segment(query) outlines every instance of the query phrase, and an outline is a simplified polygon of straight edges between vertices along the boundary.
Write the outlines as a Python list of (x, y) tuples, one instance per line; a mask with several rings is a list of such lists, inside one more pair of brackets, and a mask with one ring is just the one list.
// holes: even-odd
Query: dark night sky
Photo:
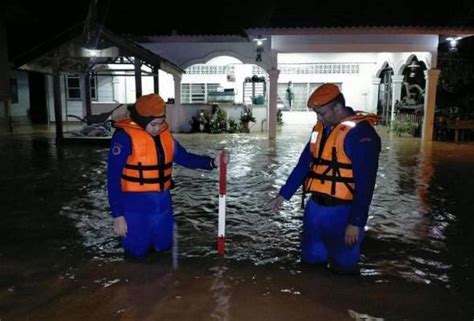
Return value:
[[(474, 7), (472, 0), (450, 1), (448, 5), (429, 8), (434, 1), (420, 0), (422, 1), (402, 0), (396, 1), (397, 8), (390, 6), (387, 0), (353, 1), (344, 4), (340, 1), (252, 0), (190, 1), (183, 5), (183, 1), (101, 0), (99, 4), (99, 19), (114, 32), (139, 35), (159, 35), (170, 34), (174, 29), (179, 34), (242, 34), (243, 28), (256, 27), (268, 27), (379, 26), (429, 26), (474, 27)], [(10, 49), (10, 55), (14, 55), (84, 20), (87, 14), (89, 4), (88, 0), (55, 2), (26, 0), (6, 0), (0, 5), (5, 17)]]

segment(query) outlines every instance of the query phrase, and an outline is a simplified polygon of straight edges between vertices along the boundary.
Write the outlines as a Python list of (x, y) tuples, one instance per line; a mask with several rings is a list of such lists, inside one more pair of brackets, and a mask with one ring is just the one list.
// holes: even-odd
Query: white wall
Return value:
[(97, 101), (104, 102), (112, 102), (115, 100), (114, 93), (114, 89), (112, 76), (98, 76), (97, 79), (98, 88), (97, 89)]
[(174, 85), (174, 80), (172, 75), (161, 70), (159, 72), (159, 93), (162, 98), (166, 101), (170, 98), (175, 98)]
[[(28, 110), (30, 107), (29, 88), (28, 73), (26, 72), (17, 70), (16, 72), (12, 72), (15, 77), (17, 82), (18, 96), (18, 103), (11, 103), (11, 116), (17, 118), (13, 121), (27, 120)], [(5, 109), (4, 102), (0, 100), (0, 119), (5, 119)]]
[[(118, 104), (129, 104), (134, 103), (136, 99), (135, 90), (135, 78), (132, 76), (97, 76), (97, 82), (98, 86), (97, 89), (98, 99), (92, 101), (92, 114), (103, 112), (101, 107), (95, 110), (93, 106), (103, 103), (108, 106), (112, 106)], [(82, 101), (78, 100), (68, 100), (66, 90), (66, 76), (61, 76), (60, 84), (61, 88), (61, 98), (63, 121), (67, 121), (66, 115), (71, 114), (80, 117), (85, 117)], [(174, 98), (174, 81), (172, 75), (160, 70), (159, 75), (159, 82), (160, 94), (165, 101), (169, 98)], [(26, 72), (22, 72), (21, 89), (21, 95), (19, 91), (19, 99), (21, 99), (21, 106), (17, 108), (18, 114), (29, 107), (29, 97), (27, 83), (28, 78)], [(54, 102), (52, 76), (47, 76), (47, 100), (49, 117), (50, 121), (54, 121)], [(142, 90), (143, 94), (153, 93), (153, 78), (145, 75), (142, 79)], [(72, 118), (69, 118), (70, 121), (77, 121)], [(26, 82), (26, 85), (22, 85)], [(11, 105), (16, 106), (17, 104)]]
[(404, 35), (396, 34), (321, 34), (319, 35), (276, 35), (272, 36), (272, 49), (281, 53), (302, 52), (324, 53), (329, 52), (414, 52), (419, 51), (436, 53), (439, 39), (437, 35), (424, 35), (406, 34)]
[(316, 124), (317, 118), (316, 113), (312, 111), (308, 112), (288, 111), (283, 111), (282, 114), (282, 120), (285, 126), (286, 125), (300, 125), (304, 124), (309, 126), (307, 127), (310, 129)]
[(16, 71), (16, 77), (18, 92), (18, 103), (11, 104), (11, 117), (26, 117), (30, 106), (29, 88), (28, 73), (23, 71)]
[[(116, 94), (119, 98), (118, 102), (128, 103), (130, 104), (135, 102), (136, 98), (135, 79), (133, 76), (124, 77), (125, 76), (115, 77), (119, 83), (120, 92)], [(159, 93), (162, 98), (166, 101), (170, 98), (174, 98), (174, 80), (172, 75), (160, 70), (159, 73)], [(149, 94), (154, 92), (153, 77), (151, 76), (142, 76), (142, 94), (144, 95)]]
[[(62, 117), (64, 121), (77, 121), (77, 119), (67, 117), (67, 115), (75, 115), (81, 118), (85, 116), (85, 112), (83, 109), (83, 104), (81, 100), (71, 100), (67, 99), (66, 84), (66, 76), (61, 76), (60, 84), (61, 92)], [(92, 100), (92, 105), (99, 103), (113, 103), (117, 102), (115, 92), (117, 88), (114, 86), (116, 79), (110, 76), (97, 76), (97, 82), (98, 86), (97, 89), (98, 100)], [(47, 94), (48, 98), (47, 100), (49, 120), (51, 121), (55, 121), (54, 105), (53, 80), (52, 76), (48, 75), (46, 78), (47, 86)], [(93, 114), (101, 111), (92, 110)]]
[(286, 53), (278, 54), (278, 64), (287, 64), (336, 63), (347, 63), (359, 65), (359, 73), (355, 74), (344, 74), (340, 73), (324, 74), (286, 74), (280, 73), (278, 83), (286, 83), (291, 80), (294, 83), (324, 83), (328, 82), (341, 83), (342, 91), (345, 96), (347, 105), (353, 107), (358, 110), (370, 111), (374, 112), (373, 100), (373, 96), (378, 94), (372, 84), (373, 78), (377, 76), (384, 63), (388, 63), (394, 70), (396, 74), (400, 74), (407, 63), (414, 54), (420, 61), (424, 61), (429, 68), (431, 62), (432, 56), (430, 52), (406, 52), (388, 53), (384, 52), (364, 53), (353, 52), (349, 53)]

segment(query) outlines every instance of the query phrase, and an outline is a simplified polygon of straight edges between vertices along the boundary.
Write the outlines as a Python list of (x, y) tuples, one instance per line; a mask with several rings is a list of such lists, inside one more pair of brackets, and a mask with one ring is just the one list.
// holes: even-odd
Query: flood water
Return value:
[[(267, 205), (288, 177), (309, 137), (310, 127), (306, 126), (282, 126), (275, 143), (268, 141), (265, 134), (180, 134), (174, 135), (187, 150), (200, 154), (213, 154), (215, 149), (225, 147), (230, 153), (227, 194), (226, 258), (218, 258), (215, 251), (218, 199), (218, 173), (175, 167), (173, 174), (176, 186), (172, 193), (177, 224), (174, 249), (139, 262), (130, 262), (124, 259), (118, 238), (113, 234), (106, 193), (106, 171), (107, 147), (79, 145), (57, 146), (52, 135), (21, 135), (0, 137), (2, 175), (0, 179), (0, 320), (97, 320), (101, 319), (134, 320), (282, 320), (289, 319), (354, 320), (361, 313), (389, 320), (437, 320), (444, 312), (450, 320), (472, 320), (474, 316), (474, 216), (474, 145), (442, 142), (425, 143), (410, 137), (391, 137), (381, 127), (382, 147), (378, 177), (362, 252), (360, 277), (343, 277), (300, 263), (299, 240), (302, 227), (301, 191), (284, 205), (279, 215), (272, 214)], [(257, 318), (251, 310), (264, 315)]]

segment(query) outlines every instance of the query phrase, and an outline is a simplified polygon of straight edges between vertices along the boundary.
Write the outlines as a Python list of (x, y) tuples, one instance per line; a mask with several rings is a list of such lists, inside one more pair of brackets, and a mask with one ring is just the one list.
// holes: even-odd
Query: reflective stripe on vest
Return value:
[(352, 200), (355, 187), (351, 161), (344, 150), (344, 142), (346, 137), (350, 130), (356, 126), (360, 122), (368, 120), (366, 116), (354, 115), (346, 118), (334, 127), (323, 146), (321, 146), (324, 130), (323, 124), (319, 122), (314, 126), (312, 136), (311, 134), (310, 148), (313, 159), (311, 166), (311, 170), (304, 183), (304, 191), (322, 194), (342, 200)]
[[(129, 119), (114, 123), (115, 127), (121, 128), (128, 134), (131, 139), (132, 145), (132, 154), (127, 158), (127, 162), (122, 172), (121, 186), (123, 192), (138, 192), (161, 191), (171, 188), (172, 165), (174, 150), (174, 143), (172, 135), (167, 128), (154, 138), (151, 135)], [(160, 160), (158, 155), (161, 155)]]

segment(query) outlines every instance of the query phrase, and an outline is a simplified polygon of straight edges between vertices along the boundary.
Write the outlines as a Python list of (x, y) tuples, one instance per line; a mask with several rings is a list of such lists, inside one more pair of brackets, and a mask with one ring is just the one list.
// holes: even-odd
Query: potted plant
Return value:
[(265, 99), (262, 95), (258, 95), (260, 96), (257, 96), (252, 99), (252, 103), (256, 105), (263, 105), (265, 103)]
[(242, 132), (246, 132), (248, 133), (250, 128), (249, 127), (249, 122), (256, 122), (256, 120), (252, 113), (252, 111), (250, 107), (248, 106), (243, 106), (243, 110), (244, 109), (241, 113), (240, 120), (241, 126), (241, 130)]

